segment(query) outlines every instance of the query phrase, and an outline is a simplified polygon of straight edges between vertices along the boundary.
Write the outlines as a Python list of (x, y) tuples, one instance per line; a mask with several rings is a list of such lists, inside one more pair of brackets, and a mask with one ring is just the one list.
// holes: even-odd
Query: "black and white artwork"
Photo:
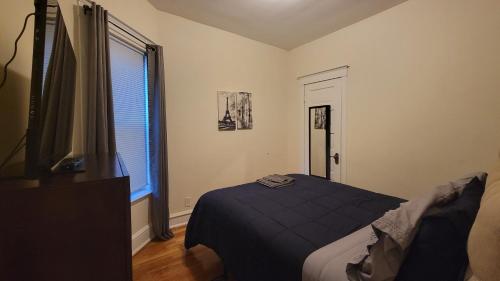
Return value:
[(247, 129), (252, 129), (253, 127), (252, 106), (251, 93), (244, 92), (240, 92), (238, 93), (237, 102), (237, 126), (238, 130)]
[(317, 129), (325, 129), (326, 125), (326, 107), (323, 107), (319, 108), (315, 108), (315, 117), (314, 128)]
[(236, 105), (237, 94), (236, 92), (232, 92), (218, 91), (218, 127), (219, 131), (232, 131), (236, 130), (236, 109), (237, 103)]

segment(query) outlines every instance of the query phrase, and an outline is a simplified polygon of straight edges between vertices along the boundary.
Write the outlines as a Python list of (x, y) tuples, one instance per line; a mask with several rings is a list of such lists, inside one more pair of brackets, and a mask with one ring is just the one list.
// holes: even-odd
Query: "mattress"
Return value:
[(215, 190), (204, 194), (196, 204), (187, 227), (185, 243), (186, 249), (202, 244), (214, 250), (222, 260), (227, 270), (239, 281), (254, 281), (259, 280), (288, 281), (301, 280), (302, 267), (308, 255), (320, 248), (366, 226), (389, 210), (397, 208), (405, 200), (365, 190), (315, 177), (297, 174), (291, 174), (290, 176), (296, 179), (293, 185), (275, 189), (271, 189), (257, 183), (251, 183)]

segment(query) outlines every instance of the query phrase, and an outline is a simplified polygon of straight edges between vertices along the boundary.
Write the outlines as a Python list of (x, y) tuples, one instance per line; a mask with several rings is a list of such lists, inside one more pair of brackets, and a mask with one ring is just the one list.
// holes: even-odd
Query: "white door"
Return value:
[(342, 145), (342, 96), (344, 83), (343, 78), (338, 78), (304, 85), (304, 94), (305, 102), (304, 111), (307, 121), (305, 122), (306, 138), (306, 170), (309, 174), (309, 125), (309, 108), (316, 106), (329, 105), (331, 110), (330, 115), (330, 179), (336, 182), (342, 182), (342, 163), (341, 159)]

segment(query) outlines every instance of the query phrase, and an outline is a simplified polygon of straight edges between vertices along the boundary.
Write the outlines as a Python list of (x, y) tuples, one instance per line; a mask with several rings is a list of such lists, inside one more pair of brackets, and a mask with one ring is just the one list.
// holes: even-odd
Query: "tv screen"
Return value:
[(28, 126), (26, 138), (25, 173), (26, 178), (38, 178), (42, 173), (50, 172), (51, 168), (71, 152), (72, 146), (73, 123), (75, 92), (76, 68), (76, 59), (61, 12), (56, 1), (35, 0), (35, 26), (33, 50), (32, 71)]

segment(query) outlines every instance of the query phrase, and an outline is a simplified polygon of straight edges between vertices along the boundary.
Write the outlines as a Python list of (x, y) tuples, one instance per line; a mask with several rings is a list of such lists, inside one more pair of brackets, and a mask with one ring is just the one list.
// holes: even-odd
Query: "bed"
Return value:
[(406, 200), (328, 181), (321, 178), (291, 173), (296, 182), (292, 185), (276, 189), (271, 189), (257, 183), (250, 183), (238, 186), (214, 190), (203, 195), (196, 204), (187, 227), (185, 243), (186, 249), (202, 244), (214, 250), (222, 260), (227, 270), (239, 281), (271, 280), (276, 281), (297, 281), (302, 279), (302, 268), (305, 260), (313, 252), (368, 225), (389, 210), (397, 208)]
[(487, 173), (480, 172), (469, 175), (436, 187), (409, 201), (309, 176), (293, 174), (296, 184), (278, 189), (269, 189), (256, 183), (252, 183), (211, 191), (201, 197), (195, 207), (187, 227), (185, 245), (187, 249), (202, 244), (211, 248), (219, 255), (228, 271), (239, 281), (273, 280), (334, 281), (361, 280), (377, 281), (384, 280), (409, 281), (497, 281), (500, 274), (500, 215), (500, 159)]

